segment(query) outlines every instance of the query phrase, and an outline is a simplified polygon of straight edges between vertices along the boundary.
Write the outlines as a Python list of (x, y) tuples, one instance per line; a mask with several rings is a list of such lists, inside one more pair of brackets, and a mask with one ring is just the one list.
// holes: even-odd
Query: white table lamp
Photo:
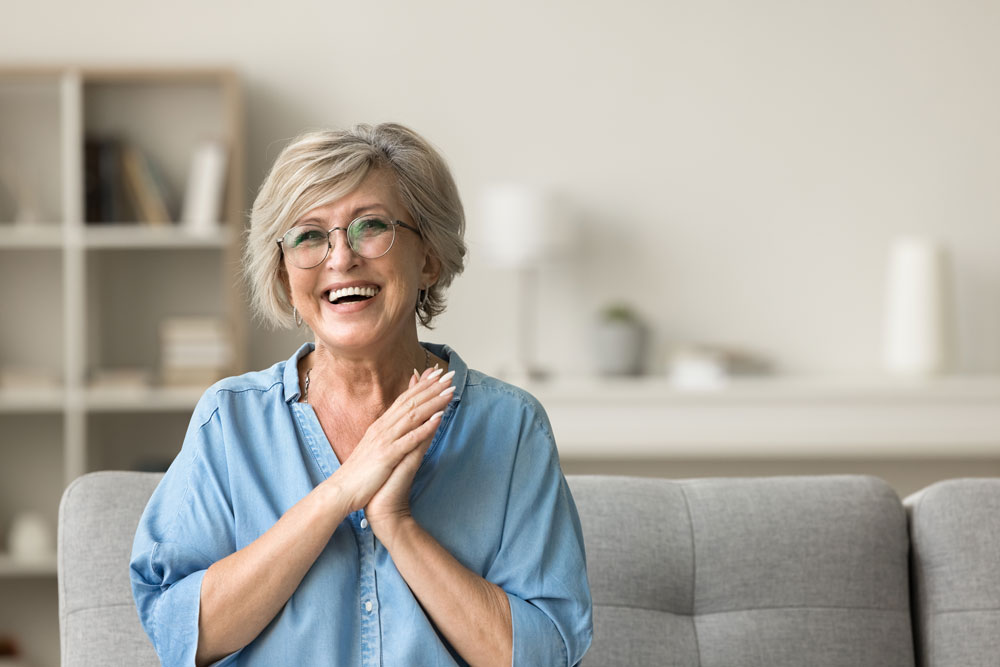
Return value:
[(477, 226), (483, 256), (492, 266), (516, 270), (518, 286), (517, 340), (514, 367), (501, 373), (507, 380), (518, 381), (541, 379), (545, 374), (535, 365), (534, 358), (538, 282), (537, 271), (540, 265), (567, 245), (569, 235), (550, 195), (541, 189), (521, 184), (496, 184), (484, 188), (479, 199)]

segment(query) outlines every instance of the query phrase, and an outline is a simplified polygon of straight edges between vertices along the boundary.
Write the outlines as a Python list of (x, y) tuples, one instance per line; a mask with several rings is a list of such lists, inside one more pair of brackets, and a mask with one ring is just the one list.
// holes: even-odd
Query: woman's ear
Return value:
[(441, 261), (433, 254), (427, 251), (421, 273), (422, 284), (429, 286), (433, 285), (438, 281), (441, 270)]
[(283, 261), (278, 268), (278, 278), (286, 294), (287, 299), (291, 304), (291, 294), (290, 283), (286, 268), (285, 268)]

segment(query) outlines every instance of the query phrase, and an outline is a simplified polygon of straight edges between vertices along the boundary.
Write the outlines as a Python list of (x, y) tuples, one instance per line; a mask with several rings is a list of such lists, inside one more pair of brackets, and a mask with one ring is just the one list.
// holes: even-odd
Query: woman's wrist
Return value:
[(323, 504), (330, 513), (340, 515), (345, 517), (355, 509), (351, 495), (342, 484), (342, 480), (338, 476), (337, 471), (316, 488), (321, 495), (321, 499)]
[(406, 535), (418, 526), (412, 515), (408, 513), (402, 514), (397, 514), (379, 519), (371, 522), (372, 531), (384, 547), (392, 554), (397, 547), (406, 539)]

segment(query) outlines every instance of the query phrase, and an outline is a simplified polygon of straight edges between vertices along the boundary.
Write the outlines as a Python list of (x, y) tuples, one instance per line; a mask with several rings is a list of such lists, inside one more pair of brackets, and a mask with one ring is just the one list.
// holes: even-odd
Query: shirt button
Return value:
[(369, 600), (370, 601), (366, 601), (364, 605), (365, 611), (370, 613), (372, 611), (373, 607), (373, 603)]
[(367, 520), (366, 518), (362, 518), (360, 522), (360, 525), (361, 529), (366, 529), (369, 525)]

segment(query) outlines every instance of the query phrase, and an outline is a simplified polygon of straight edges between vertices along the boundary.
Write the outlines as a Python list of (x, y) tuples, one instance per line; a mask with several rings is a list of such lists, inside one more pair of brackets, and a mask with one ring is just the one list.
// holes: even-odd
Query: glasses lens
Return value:
[(380, 257), (388, 252), (393, 243), (395, 232), (395, 227), (385, 219), (375, 216), (368, 216), (353, 221), (348, 229), (348, 239), (351, 246), (358, 255), (365, 258), (372, 259)]
[(282, 243), (283, 251), (292, 263), (299, 268), (311, 268), (319, 264), (325, 259), (328, 249), (328, 233), (321, 228), (312, 226), (301, 226), (290, 229), (284, 236)]

